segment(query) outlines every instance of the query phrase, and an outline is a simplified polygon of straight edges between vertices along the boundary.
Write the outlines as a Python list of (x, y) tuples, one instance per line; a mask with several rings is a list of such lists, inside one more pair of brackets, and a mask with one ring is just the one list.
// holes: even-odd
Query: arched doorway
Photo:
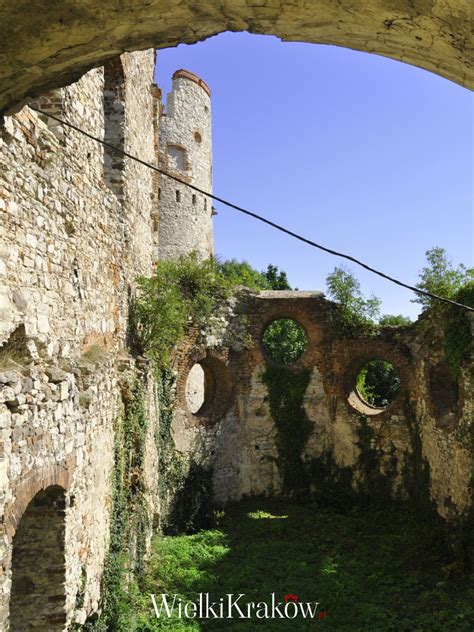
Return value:
[(56, 632), (64, 629), (66, 620), (65, 605), (65, 491), (62, 487), (53, 485), (37, 493), (28, 505), (20, 521), (13, 539), (12, 556), (12, 584), (10, 600), (10, 631), (15, 632), (30, 630)]

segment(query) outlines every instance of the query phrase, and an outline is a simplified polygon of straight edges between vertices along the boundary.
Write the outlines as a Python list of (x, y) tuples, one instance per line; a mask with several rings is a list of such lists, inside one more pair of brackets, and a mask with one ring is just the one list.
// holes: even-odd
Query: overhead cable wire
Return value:
[(207, 192), (196, 186), (134, 155), (127, 152), (73, 124), (45, 111), (33, 106), (28, 106), (33, 110), (42, 115), (51, 118), (56, 121), (126, 157), (211, 199), (270, 226), (298, 240), (327, 253), (347, 260), (397, 285), (405, 288), (417, 294), (473, 312), (474, 308), (469, 306), (416, 287), (403, 282), (374, 268), (352, 256), (321, 245), (254, 212), (226, 200), (212, 193)]

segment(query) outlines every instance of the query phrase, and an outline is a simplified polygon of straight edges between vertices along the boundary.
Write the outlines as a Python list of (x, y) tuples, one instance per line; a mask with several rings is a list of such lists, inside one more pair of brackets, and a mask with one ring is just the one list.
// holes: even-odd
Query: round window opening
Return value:
[(262, 342), (265, 352), (269, 359), (278, 364), (285, 365), (290, 365), (296, 362), (306, 350), (308, 343), (307, 335), (303, 327), (297, 321), (287, 318), (272, 321), (263, 332)]
[(200, 418), (201, 422), (207, 424), (215, 423), (225, 415), (231, 402), (232, 396), (232, 375), (229, 367), (219, 359), (210, 355), (206, 356), (191, 366), (182, 393), (188, 411), (193, 415)]
[(195, 132), (194, 133), (194, 137), (195, 141), (199, 144), (202, 142), (202, 138), (201, 134), (197, 131)]
[(380, 360), (372, 360), (365, 365), (359, 372), (356, 379), (356, 392), (362, 402), (375, 409), (384, 409), (394, 401), (400, 390), (400, 378), (396, 370), (392, 364), (388, 362)]
[(214, 395), (214, 389), (211, 380), (211, 375), (201, 363), (195, 363), (191, 369), (186, 380), (185, 395), (188, 408), (192, 414), (198, 414), (211, 403)]

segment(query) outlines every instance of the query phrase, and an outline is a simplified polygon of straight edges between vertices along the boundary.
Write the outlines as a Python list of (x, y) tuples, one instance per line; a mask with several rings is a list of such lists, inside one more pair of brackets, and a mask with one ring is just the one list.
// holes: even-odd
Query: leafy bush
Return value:
[(292, 289), (288, 281), (286, 273), (282, 271), (279, 272), (278, 267), (271, 264), (268, 265), (266, 272), (259, 272), (246, 261), (239, 262), (235, 259), (224, 261), (216, 260), (216, 268), (219, 273), (234, 285), (243, 285), (251, 289), (262, 290), (290, 290)]
[(278, 364), (287, 365), (293, 364), (302, 354), (305, 350), (307, 345), (307, 336), (302, 326), (297, 322), (291, 319), (279, 319), (272, 322), (265, 330), (262, 341), (265, 349), (269, 357)]
[(384, 326), (400, 326), (412, 324), (412, 320), (408, 317), (401, 314), (395, 315), (386, 314), (381, 317), (379, 321), (379, 325)]
[(265, 290), (271, 289), (270, 283), (263, 273), (256, 270), (246, 261), (239, 262), (235, 259), (224, 261), (216, 260), (216, 269), (222, 276), (230, 281), (234, 285), (242, 285), (248, 288), (258, 290), (258, 289)]
[[(472, 347), (472, 339), (471, 328), (467, 313), (462, 309), (455, 306), (450, 306), (446, 311), (446, 323), (444, 333), (444, 352), (445, 362), (453, 377), (457, 379), (462, 364), (470, 355)], [(474, 307), (474, 281), (471, 281), (459, 289), (454, 296), (454, 300), (458, 302), (469, 306)]]
[(190, 324), (204, 322), (215, 310), (217, 305), (230, 296), (233, 284), (217, 270), (213, 260), (199, 261), (195, 253), (180, 257), (178, 261), (157, 261), (154, 275), (150, 277), (139, 277), (138, 282), (138, 295), (131, 308), (131, 318), (137, 347), (155, 361), (160, 366), (166, 365), (169, 360), (171, 349), (183, 339), (187, 328)]
[(266, 272), (258, 272), (246, 262), (209, 260), (199, 261), (195, 252), (181, 257), (176, 261), (158, 261), (152, 277), (139, 277), (137, 297), (131, 302), (129, 318), (129, 347), (137, 353), (147, 355), (161, 368), (169, 363), (172, 348), (181, 341), (190, 325), (205, 322), (232, 293), (239, 284), (254, 289), (290, 289), (285, 272), (279, 272), (277, 266), (269, 265)]

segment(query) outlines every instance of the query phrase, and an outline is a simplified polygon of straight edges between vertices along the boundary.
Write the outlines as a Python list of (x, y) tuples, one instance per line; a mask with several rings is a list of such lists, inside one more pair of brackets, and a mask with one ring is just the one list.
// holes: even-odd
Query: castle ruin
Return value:
[[(147, 421), (143, 470), (150, 523), (159, 522), (162, 511), (158, 491), (159, 456), (154, 438), (161, 422), (152, 379), (143, 358), (133, 358), (127, 351), (127, 322), (138, 275), (151, 275), (156, 258), (168, 259), (196, 250), (203, 259), (213, 252), (211, 200), (58, 123), (48, 113), (68, 121), (208, 192), (212, 191), (210, 92), (203, 80), (184, 70), (176, 71), (166, 109), (153, 82), (154, 52), (148, 50), (119, 55), (67, 87), (48, 92), (29, 104), (47, 113), (42, 115), (27, 106), (5, 119), (0, 131), (0, 213), (2, 217), (0, 251), (0, 342), (4, 365), (0, 372), (0, 488), (1, 530), (0, 629), (65, 630), (72, 622), (80, 625), (101, 609), (101, 583), (110, 537), (115, 430), (118, 407), (130, 400), (128, 375), (143, 385)], [(455, 525), (471, 506), (472, 454), (467, 440), (473, 416), (473, 361), (466, 362), (456, 381), (444, 367), (442, 335), (428, 338), (422, 327), (384, 328), (377, 336), (341, 337), (332, 325), (331, 315), (336, 306), (316, 292), (246, 292), (232, 303), (219, 327), (207, 335), (193, 330), (176, 354), (176, 404), (171, 430), (176, 450), (211, 471), (214, 500), (221, 504), (249, 495), (280, 495), (284, 481), (278, 465), (277, 435), (261, 375), (268, 360), (261, 342), (264, 329), (276, 318), (292, 318), (305, 328), (309, 344), (295, 365), (311, 372), (303, 407), (312, 426), (302, 456), (307, 462), (329, 455), (339, 470), (350, 470), (356, 482), (365, 478), (357, 429), (362, 415), (371, 430), (380, 471), (394, 496), (400, 491), (416, 450), (430, 470), (429, 493), (441, 517)], [(373, 358), (390, 361), (399, 373), (402, 388), (392, 404), (372, 409), (357, 396), (355, 381), (360, 367)], [(192, 408), (186, 395), (189, 374), (197, 364), (208, 378), (200, 402)], [(227, 334), (245, 314), (250, 346)]]

